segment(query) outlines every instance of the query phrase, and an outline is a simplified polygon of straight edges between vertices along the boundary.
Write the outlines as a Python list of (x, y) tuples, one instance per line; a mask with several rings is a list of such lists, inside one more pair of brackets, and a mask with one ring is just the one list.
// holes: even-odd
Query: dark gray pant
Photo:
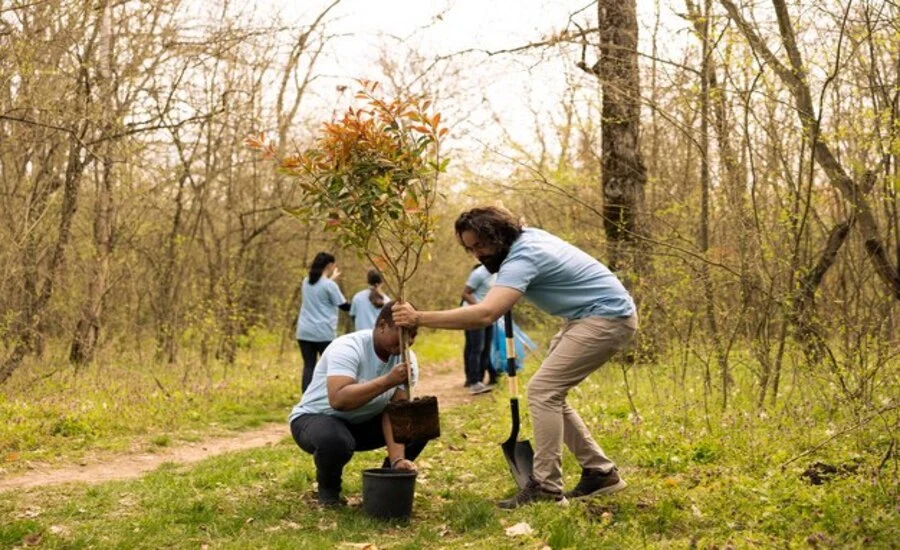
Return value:
[[(385, 447), (381, 415), (356, 425), (334, 416), (321, 414), (307, 414), (296, 418), (291, 424), (292, 435), (299, 448), (313, 455), (320, 492), (325, 491), (334, 494), (340, 493), (343, 467), (348, 463), (356, 451), (366, 451)], [(414, 460), (424, 448), (427, 442), (413, 442), (405, 446), (405, 459)], [(389, 461), (386, 457), (382, 467), (390, 467)]]
[(302, 374), (301, 389), (304, 393), (312, 380), (315, 367), (318, 359), (322, 354), (331, 342), (329, 341), (321, 342), (302, 340), (298, 340), (298, 344), (300, 348), (304, 364)]
[(497, 375), (490, 360), (493, 331), (493, 325), (483, 328), (465, 331), (464, 365), (467, 385), (483, 381), (485, 372), (489, 373), (489, 381), (494, 381)]

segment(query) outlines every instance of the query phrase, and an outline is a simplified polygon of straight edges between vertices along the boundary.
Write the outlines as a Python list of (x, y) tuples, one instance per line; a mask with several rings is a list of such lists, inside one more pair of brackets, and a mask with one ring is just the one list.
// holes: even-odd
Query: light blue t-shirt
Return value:
[[(356, 293), (351, 300), (351, 307), (348, 314), (354, 318), (355, 330), (370, 329), (374, 328), (378, 316), (382, 308), (376, 308), (368, 297), (372, 289), (365, 289)], [(382, 293), (383, 298), (386, 304), (390, 299), (386, 294)]]
[(466, 286), (473, 289), (473, 294), (477, 301), (481, 302), (487, 294), (494, 282), (495, 276), (488, 271), (484, 266), (479, 266), (470, 272), (469, 276), (466, 282)]
[(525, 297), (540, 309), (551, 314), (568, 319), (578, 319), (591, 316), (618, 318), (628, 317), (635, 313), (635, 306), (631, 297), (617, 277), (604, 265), (580, 249), (545, 231), (534, 228), (525, 228), (519, 238), (513, 243), (507, 256), (500, 267), (495, 285), (512, 288), (523, 292)]
[[(377, 396), (361, 407), (351, 411), (336, 411), (329, 404), (327, 392), (327, 376), (348, 376), (360, 383), (372, 380), (388, 373), (400, 360), (400, 356), (391, 356), (387, 362), (382, 362), (375, 352), (372, 330), (362, 330), (340, 336), (328, 346), (317, 364), (310, 384), (299, 403), (294, 407), (289, 417), (289, 423), (299, 416), (306, 414), (323, 414), (335, 416), (354, 424), (363, 422), (376, 416), (382, 412), (398, 388), (405, 389), (405, 385), (392, 388)], [(413, 386), (417, 384), (418, 375), (417, 358), (410, 349), (409, 353)]]
[(302, 284), (302, 303), (297, 322), (296, 339), (317, 342), (325, 342), (334, 340), (337, 334), (338, 312), (337, 308), (346, 301), (337, 284), (323, 275), (314, 285), (309, 284), (309, 279), (305, 278)]

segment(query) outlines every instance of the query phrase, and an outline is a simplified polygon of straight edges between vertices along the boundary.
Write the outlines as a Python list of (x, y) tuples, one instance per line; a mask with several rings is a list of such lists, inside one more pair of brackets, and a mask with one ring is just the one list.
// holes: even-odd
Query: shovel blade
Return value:
[(500, 444), (512, 475), (520, 489), (525, 488), (531, 478), (533, 470), (533, 450), (529, 441), (521, 441), (509, 440)]

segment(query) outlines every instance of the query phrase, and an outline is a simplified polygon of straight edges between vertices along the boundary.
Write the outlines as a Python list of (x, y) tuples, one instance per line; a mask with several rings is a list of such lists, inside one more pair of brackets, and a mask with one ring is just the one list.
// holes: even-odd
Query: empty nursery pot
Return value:
[(391, 424), (394, 440), (399, 443), (425, 442), (440, 436), (440, 428), (438, 402), (436, 396), (426, 396), (409, 401), (401, 401), (389, 403), (386, 408)]
[(417, 472), (387, 468), (377, 468), (363, 470), (362, 497), (362, 504), (364, 512), (369, 516), (381, 519), (407, 519), (411, 516), (414, 496)]

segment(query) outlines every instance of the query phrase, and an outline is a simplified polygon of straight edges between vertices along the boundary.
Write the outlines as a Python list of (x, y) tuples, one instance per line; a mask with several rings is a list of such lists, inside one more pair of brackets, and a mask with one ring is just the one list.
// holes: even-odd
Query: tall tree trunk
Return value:
[[(74, 334), (70, 349), (70, 361), (77, 365), (87, 364), (93, 361), (99, 337), (104, 299), (109, 282), (113, 226), (113, 140), (108, 140), (103, 143), (104, 155), (101, 173), (97, 180), (97, 190), (94, 223), (94, 255), (87, 295)], [(107, 118), (102, 136), (107, 137), (115, 131), (114, 117), (115, 109), (114, 99), (115, 93), (111, 75), (112, 49), (112, 18), (110, 1), (106, 0), (103, 6), (100, 34), (100, 41), (97, 83), (96, 85), (104, 105), (102, 117)]]
[(95, 258), (92, 265), (87, 297), (83, 306), (81, 316), (77, 323), (73, 340), (70, 349), (70, 361), (77, 365), (87, 364), (93, 361), (99, 337), (105, 296), (109, 286), (114, 223), (113, 182), (113, 164), (108, 155), (104, 160), (102, 172), (98, 182), (95, 212), (94, 231)]
[(638, 31), (635, 0), (599, 0), (598, 5), (598, 22), (600, 41), (600, 57), (590, 69), (583, 61), (577, 66), (599, 78), (603, 93), (601, 133), (601, 157), (604, 228), (607, 237), (609, 251), (607, 262), (613, 270), (642, 272), (644, 266), (637, 253), (637, 238), (641, 231), (640, 220), (647, 174), (640, 149), (640, 83), (637, 58)]

